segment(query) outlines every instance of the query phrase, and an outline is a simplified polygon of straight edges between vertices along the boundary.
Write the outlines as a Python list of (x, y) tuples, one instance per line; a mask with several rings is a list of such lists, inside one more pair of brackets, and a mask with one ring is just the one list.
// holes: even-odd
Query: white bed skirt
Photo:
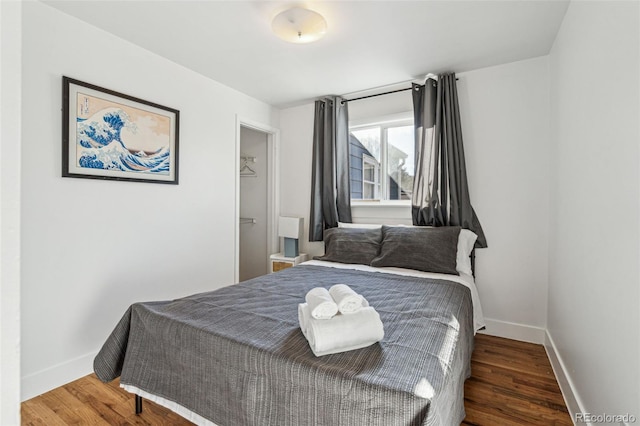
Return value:
[(201, 426), (219, 426), (214, 423), (195, 413), (175, 402), (149, 393), (136, 387), (131, 385), (121, 384), (120, 387), (130, 393), (138, 395), (143, 398), (154, 402), (174, 412), (195, 424)]

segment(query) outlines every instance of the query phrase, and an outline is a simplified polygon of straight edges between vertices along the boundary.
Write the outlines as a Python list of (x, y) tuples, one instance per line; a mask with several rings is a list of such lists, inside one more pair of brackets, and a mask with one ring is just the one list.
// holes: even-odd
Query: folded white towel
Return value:
[(384, 335), (384, 328), (378, 313), (371, 307), (365, 307), (352, 314), (346, 315), (337, 315), (327, 321), (317, 320), (311, 317), (308, 304), (300, 304), (298, 310), (301, 329), (307, 339), (314, 354), (320, 356), (363, 348), (371, 345), (383, 339)]
[(356, 312), (362, 308), (368, 306), (368, 303), (364, 297), (357, 293), (345, 284), (336, 284), (329, 289), (329, 293), (333, 298), (338, 307), (339, 312), (343, 314), (350, 314)]
[(300, 303), (298, 306), (298, 315), (300, 327), (306, 339), (308, 322), (311, 319), (309, 309), (307, 303)]
[(311, 316), (316, 319), (329, 319), (338, 313), (338, 307), (334, 300), (327, 289), (320, 287), (315, 287), (306, 294), (305, 298), (310, 310)]

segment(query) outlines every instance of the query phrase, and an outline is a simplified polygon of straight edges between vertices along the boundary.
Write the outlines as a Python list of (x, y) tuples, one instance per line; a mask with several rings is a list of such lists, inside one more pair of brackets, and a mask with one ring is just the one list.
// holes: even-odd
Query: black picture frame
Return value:
[(63, 75), (62, 136), (62, 177), (172, 184), (177, 185), (179, 181), (179, 111), (171, 108), (71, 78)]

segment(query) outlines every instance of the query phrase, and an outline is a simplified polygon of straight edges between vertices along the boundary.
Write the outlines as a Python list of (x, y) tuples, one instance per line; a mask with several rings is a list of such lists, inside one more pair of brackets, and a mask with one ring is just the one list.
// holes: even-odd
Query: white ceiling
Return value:
[(569, 3), (563, 0), (457, 1), (336, 1), (308, 2), (306, 6), (324, 15), (329, 28), (324, 38), (312, 44), (290, 44), (275, 37), (270, 30), (271, 18), (283, 10), (302, 3), (258, 1), (187, 1), (183, 0), (129, 1), (100, 0), (70, 1), (46, 0), (47, 4), (147, 49), (230, 87), (275, 106), (285, 107), (328, 94), (346, 94), (422, 77), (427, 74), (448, 71), (460, 72), (544, 55), (549, 52)]

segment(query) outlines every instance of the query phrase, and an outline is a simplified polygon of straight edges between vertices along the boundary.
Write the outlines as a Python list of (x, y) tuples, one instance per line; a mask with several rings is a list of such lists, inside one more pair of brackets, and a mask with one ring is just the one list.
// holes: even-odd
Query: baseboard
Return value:
[(537, 327), (497, 320), (489, 319), (485, 319), (486, 326), (484, 330), (479, 331), (479, 333), (533, 343), (540, 344), (544, 344), (545, 340), (545, 329)]
[(27, 400), (89, 374), (93, 371), (93, 360), (97, 354), (96, 351), (77, 358), (31, 374), (22, 377), (21, 382), (21, 401)]
[(581, 402), (568, 373), (568, 371), (558, 352), (554, 342), (547, 329), (545, 336), (545, 340), (544, 345), (549, 359), (566, 404), (568, 410), (572, 420), (575, 425), (576, 413), (586, 413), (587, 411), (583, 408), (584, 406)]

